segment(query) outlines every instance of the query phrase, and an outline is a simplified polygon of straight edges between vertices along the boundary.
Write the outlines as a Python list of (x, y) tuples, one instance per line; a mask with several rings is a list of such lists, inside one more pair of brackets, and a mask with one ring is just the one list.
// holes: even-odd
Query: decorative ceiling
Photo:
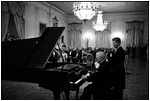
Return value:
[[(131, 12), (145, 12), (147, 8), (149, 5), (149, 1), (136, 1), (128, 2), (130, 1), (120, 2), (122, 1), (118, 2), (111, 2), (105, 1), (107, 2), (99, 2), (99, 3), (101, 6), (101, 8), (100, 8), (103, 12), (104, 14), (109, 13), (116, 13)], [(73, 15), (72, 9), (73, 3), (73, 1), (65, 1), (67, 2), (59, 1), (60, 2), (56, 1), (49, 1), (47, 2), (54, 6), (58, 8), (63, 11), (66, 15)]]

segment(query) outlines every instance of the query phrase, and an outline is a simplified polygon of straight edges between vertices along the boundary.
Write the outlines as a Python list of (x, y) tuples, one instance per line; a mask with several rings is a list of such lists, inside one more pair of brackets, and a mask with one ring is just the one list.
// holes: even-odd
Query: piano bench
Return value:
[(76, 91), (75, 99), (77, 100), (78, 98), (79, 92), (79, 88), (81, 87), (74, 87), (76, 88), (72, 87), (66, 87), (64, 91), (66, 96), (66, 99), (69, 100), (70, 92), (71, 91)]

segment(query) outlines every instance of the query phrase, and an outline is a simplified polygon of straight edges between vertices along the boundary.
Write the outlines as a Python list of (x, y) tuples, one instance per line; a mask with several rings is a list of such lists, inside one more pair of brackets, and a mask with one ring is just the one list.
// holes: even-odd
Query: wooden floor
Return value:
[(124, 99), (127, 100), (148, 100), (149, 98), (149, 62), (143, 61), (140, 60), (142, 59), (130, 59), (129, 63), (131, 74), (127, 75), (126, 76), (126, 89), (124, 91)]
[[(126, 74), (126, 88), (124, 91), (124, 100), (148, 100), (149, 98), (149, 62), (147, 61), (142, 61), (141, 59), (135, 58), (137, 59), (130, 58), (128, 64), (128, 65), (130, 68), (130, 74)], [(29, 83), (21, 82), (10, 81), (2, 80), (1, 85), (1, 99), (4, 100), (53, 100), (53, 94), (50, 90), (44, 89), (39, 87), (38, 84)], [(70, 95), (70, 99), (75, 99), (75, 92), (73, 91), (71, 91)], [(83, 90), (87, 83), (86, 83), (80, 87), (80, 91), (79, 96), (82, 94)], [(63, 92), (61, 95), (61, 99), (64, 99), (65, 94), (64, 96)]]

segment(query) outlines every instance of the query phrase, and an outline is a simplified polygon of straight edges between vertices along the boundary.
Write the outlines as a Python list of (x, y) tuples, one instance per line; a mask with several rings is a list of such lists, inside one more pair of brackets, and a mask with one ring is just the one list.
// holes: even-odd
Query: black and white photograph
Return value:
[(1, 1), (1, 100), (149, 100), (149, 1), (102, 1), (99, 0), (95, 1)]

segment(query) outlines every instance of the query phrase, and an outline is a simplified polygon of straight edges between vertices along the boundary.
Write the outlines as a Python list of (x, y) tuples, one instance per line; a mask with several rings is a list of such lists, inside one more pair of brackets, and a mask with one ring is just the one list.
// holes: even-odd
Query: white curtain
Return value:
[(127, 42), (126, 40), (126, 45), (129, 44), (132, 46), (134, 42), (137, 48), (136, 55), (138, 58), (140, 55), (140, 46), (143, 42), (143, 37), (144, 31), (143, 33), (144, 27), (144, 22), (142, 21), (133, 21), (129, 22), (126, 22), (126, 36)]
[(2, 26), (1, 24), (2, 28), (1, 26), (2, 30), (2, 33), (1, 31), (2, 37), (2, 41), (4, 41), (6, 36), (8, 32), (8, 27), (9, 23), (10, 13), (8, 12), (2, 12), (2, 17), (1, 15), (2, 19), (1, 17), (2, 21)]
[(82, 31), (81, 33), (82, 25), (81, 23), (71, 23), (69, 24), (68, 25), (68, 42), (69, 48), (75, 48), (73, 49), (80, 48), (81, 48), (81, 37)]
[(23, 23), (24, 25), (23, 21), (23, 17), (24, 7), (18, 4), (18, 2), (9, 2), (10, 10), (14, 17), (14, 19), (17, 31), (20, 39), (24, 39), (24, 35), (25, 37), (24, 32), (24, 28), (25, 30)]
[(102, 47), (106, 47), (109, 48), (110, 46), (110, 41), (109, 37), (110, 39), (111, 29), (111, 24), (112, 23), (108, 24), (107, 28), (103, 31), (97, 31), (95, 32), (96, 36), (96, 47), (98, 48)]
[(25, 37), (25, 31), (24, 33), (25, 29), (23, 15), (23, 14), (25, 11), (24, 5), (19, 3), (20, 2), (14, 2), (16, 1), (12, 2), (6, 2), (2, 1), (2, 19), (1, 17), (2, 23), (2, 28), (1, 26), (2, 30), (2, 41), (4, 41), (6, 36), (8, 32), (8, 27), (10, 18), (10, 14), (12, 14), (15, 22), (16, 30), (17, 28), (17, 33), (20, 39), (24, 39)]
[(18, 16), (19, 15), (14, 15), (14, 19), (17, 31), (20, 38), (23, 39), (25, 37), (24, 34), (23, 21), (22, 17)]
[(2, 41), (4, 41), (7, 33), (8, 33), (8, 27), (10, 15), (10, 12), (8, 12), (9, 8), (7, 2), (2, 2), (1, 6), (2, 4), (2, 10), (1, 15), (2, 13), (1, 18), (2, 16), (1, 21), (2, 21), (1, 24), (2, 24), (1, 26), (2, 30), (1, 28)]

